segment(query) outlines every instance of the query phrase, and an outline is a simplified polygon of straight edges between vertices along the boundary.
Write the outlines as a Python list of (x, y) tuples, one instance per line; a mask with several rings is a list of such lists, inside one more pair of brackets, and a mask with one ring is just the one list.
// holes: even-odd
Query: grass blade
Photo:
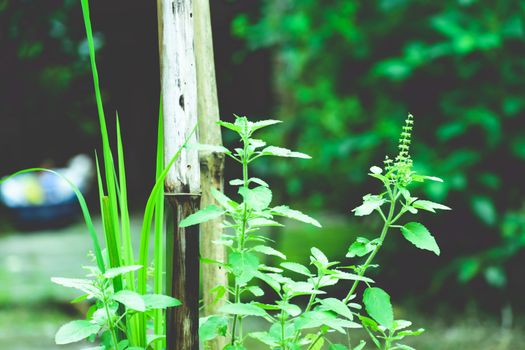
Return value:
[(68, 184), (74, 192), (76, 196), (82, 212), (84, 220), (88, 229), (93, 244), (93, 248), (96, 259), (97, 265), (101, 272), (104, 273), (105, 269), (104, 261), (101, 248), (96, 231), (93, 224), (91, 216), (84, 197), (78, 187), (74, 185), (71, 181), (61, 174), (55, 171), (49, 169), (43, 168), (29, 168), (17, 172), (11, 175), (0, 180), (0, 184), (1, 184), (11, 178), (20, 174), (34, 172), (48, 172), (53, 174), (59, 177), (68, 183)]
[[(154, 232), (154, 294), (164, 294), (163, 286), (164, 258), (164, 192), (160, 190), (157, 195), (155, 207)], [(159, 105), (157, 145), (156, 172), (156, 179), (158, 182), (164, 168), (164, 151), (163, 142), (164, 137), (163, 122), (162, 98)], [(161, 308), (154, 311), (154, 335), (165, 335), (164, 318), (164, 312)], [(154, 345), (154, 350), (162, 350), (165, 345), (165, 341), (157, 341)]]
[[(183, 145), (175, 154), (164, 168), (158, 177), (149, 197), (144, 211), (144, 215), (141, 233), (139, 253), (139, 265), (148, 266), (149, 237), (155, 208), (158, 201), (158, 196), (164, 194), (164, 182), (169, 170), (173, 165), (188, 142), (196, 130), (197, 124), (184, 141)], [(145, 268), (138, 271), (138, 293), (145, 294), (147, 290), (147, 272)], [(140, 320), (141, 327), (146, 324), (146, 317), (142, 314), (138, 314), (137, 316)]]
[[(124, 265), (132, 265), (134, 261), (131, 235), (130, 220), (128, 206), (127, 191), (127, 187), (124, 157), (122, 138), (119, 119), (117, 114), (116, 122), (117, 138), (118, 175), (119, 175), (118, 187), (119, 191), (119, 200), (121, 223), (123, 250)], [(125, 275), (130, 279), (127, 284), (128, 289), (134, 290), (134, 273)]]
[[(104, 236), (106, 243), (106, 249), (108, 254), (109, 262), (109, 267), (118, 267), (120, 258), (116, 246), (113, 235), (111, 233), (112, 228), (111, 225), (111, 221), (109, 209), (108, 198), (104, 192), (101, 176), (99, 162), (98, 157), (95, 153), (96, 164), (97, 178), (97, 183), (98, 187), (100, 204), (101, 214), (102, 221), (104, 229)], [(115, 278), (113, 282), (114, 288), (116, 292), (122, 289), (122, 282), (120, 276), (119, 278)]]
[[(118, 219), (117, 198), (115, 180), (115, 175), (113, 159), (110, 146), (105, 117), (100, 88), (98, 72), (96, 64), (95, 51), (88, 0), (81, 0), (83, 15), (88, 43), (91, 68), (93, 77), (94, 87), (98, 114), (102, 141), (105, 177), (109, 201), (109, 211), (112, 228), (110, 232), (114, 237), (117, 247), (121, 247), (120, 230)], [(120, 266), (120, 260), (119, 265), (111, 267), (116, 267)]]

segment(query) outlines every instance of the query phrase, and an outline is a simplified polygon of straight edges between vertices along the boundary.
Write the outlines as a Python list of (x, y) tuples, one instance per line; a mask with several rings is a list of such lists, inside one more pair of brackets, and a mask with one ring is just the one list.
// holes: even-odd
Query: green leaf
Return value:
[(224, 313), (236, 315), (247, 316), (256, 316), (265, 317), (268, 315), (265, 310), (258, 306), (251, 304), (235, 303), (231, 303), (225, 305), (221, 307), (219, 311)]
[(228, 122), (221, 121), (217, 121), (217, 124), (221, 126), (236, 132), (238, 133), (241, 131), (241, 127), (238, 125), (233, 124)]
[(130, 266), (123, 266), (109, 269), (105, 272), (103, 276), (108, 279), (111, 279), (121, 275), (129, 272), (136, 271), (142, 268), (142, 266), (140, 265), (132, 265)]
[(272, 198), (272, 193), (270, 189), (263, 186), (259, 186), (252, 189), (247, 188), (242, 186), (239, 190), (239, 194), (243, 197), (245, 202), (248, 206), (248, 207), (258, 211), (261, 211), (265, 209), (270, 205)]
[(490, 266), (485, 269), (484, 274), (485, 278), (490, 285), (497, 288), (504, 288), (507, 284), (507, 277), (504, 269), (500, 266)]
[(233, 210), (238, 204), (223, 193), (219, 191), (212, 187), (211, 189), (211, 193), (213, 196), (222, 207), (229, 211)]
[(308, 268), (300, 264), (292, 262), (285, 262), (280, 264), (280, 266), (288, 270), (301, 274), (306, 276), (311, 277), (312, 275)]
[(352, 258), (357, 256), (360, 257), (367, 255), (375, 249), (380, 239), (375, 239), (371, 241), (363, 237), (357, 237), (356, 241), (352, 243), (348, 250), (346, 257)]
[[(116, 303), (111, 304), (113, 305), (108, 305), (108, 311), (106, 311), (106, 308), (102, 306), (86, 318), (91, 320), (91, 322), (95, 322), (101, 326), (102, 327), (106, 325), (107, 325), (108, 319), (108, 312), (109, 310), (110, 319), (115, 319), (117, 311), (118, 311), (118, 304)], [(95, 307), (96, 309), (96, 304)]]
[(98, 295), (99, 289), (93, 285), (92, 281), (85, 279), (78, 279), (64, 278), (54, 277), (50, 279), (54, 283), (65, 287), (72, 288), (82, 291), (90, 295)]
[(273, 146), (269, 146), (269, 147), (264, 148), (261, 152), (262, 155), (267, 156), (290, 157), (306, 159), (310, 159), (312, 158), (308, 155), (300, 152), (295, 152), (285, 148), (277, 147)]
[(451, 208), (447, 206), (441, 204), (426, 200), (417, 200), (411, 205), (415, 208), (424, 210), (429, 211), (435, 213), (435, 210), (451, 210)]
[(276, 256), (286, 260), (286, 256), (282, 253), (271, 247), (262, 245), (258, 245), (253, 247), (252, 250), (263, 254)]
[(281, 289), (279, 282), (272, 277), (265, 273), (259, 271), (256, 273), (256, 277), (261, 280), (263, 281), (271, 287), (277, 293), (279, 293)]
[(214, 298), (213, 303), (216, 303), (225, 296), (227, 292), (227, 288), (223, 285), (217, 285), (217, 286), (211, 289), (210, 292), (215, 295)]
[(248, 140), (249, 146), (250, 144), (250, 149), (256, 150), (257, 148), (264, 147), (266, 144), (267, 143), (259, 139), (255, 139), (251, 138)]
[(390, 296), (386, 292), (380, 288), (376, 287), (366, 289), (363, 295), (363, 302), (365, 306), (367, 313), (376, 321), (381, 325), (389, 329), (393, 327), (394, 323), (393, 310), (390, 300)]
[(313, 258), (324, 266), (330, 263), (329, 262), (329, 261), (325, 254), (322, 251), (315, 247), (312, 247), (311, 249), (311, 253)]
[(412, 322), (411, 321), (403, 320), (395, 320), (393, 330), (397, 330), (396, 331), (404, 329), (411, 326), (412, 324)]
[(205, 208), (200, 210), (196, 213), (192, 214), (185, 218), (180, 222), (180, 227), (186, 227), (202, 223), (216, 218), (224, 214), (226, 212), (222, 208), (216, 207), (218, 206), (212, 204)]
[(242, 186), (244, 185), (244, 181), (241, 179), (232, 179), (234, 180), (230, 180), (229, 183), (232, 186)]
[(282, 123), (282, 121), (278, 120), (274, 120), (268, 119), (270, 120), (263, 120), (255, 122), (253, 122), (251, 126), (253, 132), (254, 131), (269, 126), (280, 123)]
[(369, 194), (363, 197), (363, 203), (361, 206), (357, 207), (352, 210), (356, 216), (365, 216), (370, 214), (375, 210), (380, 208), (385, 202), (386, 201), (379, 196)]
[(320, 223), (316, 220), (305, 214), (297, 210), (294, 210), (288, 207), (283, 205), (284, 206), (278, 206), (271, 209), (271, 214), (285, 217), (306, 223), (310, 224), (317, 227), (322, 227)]
[(259, 297), (264, 295), (264, 292), (260, 287), (256, 286), (251, 286), (247, 288), (248, 291), (254, 295), (254, 296)]
[(438, 182), (444, 182), (443, 179), (439, 178), (440, 177), (430, 176), (423, 176), (424, 179), (433, 181)]
[(293, 317), (298, 316), (300, 313), (301, 315), (301, 308), (298, 306), (294, 304), (279, 302), (278, 301), (277, 305), (280, 310), (282, 310), (288, 314)]
[(471, 201), (471, 205), (474, 212), (482, 222), (489, 226), (495, 225), (497, 221), (497, 212), (496, 208), (492, 199), (486, 196), (474, 196)]
[(112, 295), (112, 299), (126, 306), (127, 308), (141, 312), (145, 312), (146, 308), (145, 302), (141, 295), (135, 292), (128, 290), (122, 290)]
[(268, 345), (272, 348), (273, 348), (279, 345), (279, 338), (277, 338), (271, 335), (267, 332), (252, 332), (247, 335), (249, 336), (260, 341), (261, 342)]
[[(344, 272), (345, 271), (333, 270), (337, 273), (335, 273), (329, 276), (333, 276), (339, 279), (350, 280), (358, 281), (362, 281), (366, 283), (371, 283), (375, 282), (370, 278), (365, 276), (363, 276), (356, 274)], [(369, 265), (369, 267), (373, 266), (374, 265)]]
[(323, 320), (323, 324), (331, 328), (332, 328), (342, 334), (346, 334), (346, 332), (344, 328), (351, 328), (355, 329), (363, 327), (359, 324), (355, 322), (347, 320), (336, 318), (332, 319), (327, 319)]
[(245, 116), (241, 117), (234, 114), (236, 118), (234, 125), (238, 126), (240, 129), (239, 134), (242, 136), (250, 136), (251, 132), (252, 132), (251, 127), (253, 123), (248, 120)]
[(158, 294), (147, 294), (142, 296), (147, 310), (156, 309), (167, 309), (165, 308), (180, 306), (182, 303), (177, 299), (166, 295)]
[(314, 285), (312, 283), (308, 282), (301, 282), (303, 281), (297, 282), (292, 281), (289, 279), (285, 278), (282, 283), (284, 284), (284, 288), (282, 289), (287, 289), (295, 296), (303, 295), (324, 294), (325, 292), (321, 290), (316, 290)]
[(199, 337), (201, 341), (205, 342), (213, 339), (219, 336), (225, 336), (227, 331), (228, 325), (228, 321), (226, 317), (222, 316), (209, 316), (211, 317), (204, 318), (200, 320), (199, 333)]
[(418, 329), (414, 331), (410, 330), (408, 330), (402, 331), (398, 333), (397, 332), (397, 336), (403, 338), (407, 336), (417, 336), (425, 332), (425, 329), (421, 328)]
[(297, 329), (300, 330), (313, 328), (317, 328), (323, 324), (322, 320), (328, 318), (336, 318), (327, 312), (317, 311), (310, 311), (304, 313), (297, 318), (294, 323)]
[(326, 308), (346, 318), (351, 320), (353, 319), (353, 315), (351, 311), (347, 305), (343, 302), (335, 298), (325, 298), (327, 299), (323, 299), (319, 300), (321, 305), (322, 305)]
[(419, 182), (423, 182), (426, 180), (428, 180), (438, 182), (444, 182), (443, 179), (435, 176), (431, 176), (419, 175), (415, 174), (411, 176), (413, 180)]
[(404, 225), (401, 229), (402, 233), (405, 238), (416, 246), (416, 247), (434, 252), (438, 257), (440, 254), (440, 249), (431, 233), (422, 224), (415, 222), (411, 222)]
[(101, 328), (98, 324), (94, 323), (84, 320), (77, 320), (68, 323), (62, 326), (58, 331), (55, 336), (55, 343), (60, 345), (67, 344), (80, 341), (88, 337), (97, 333)]
[(82, 295), (70, 301), (71, 304), (73, 304), (81, 302), (87, 300), (89, 296), (88, 294), (83, 294), (85, 295)]
[(368, 317), (364, 316), (358, 314), (358, 318), (359, 318), (364, 328), (369, 328), (374, 331), (377, 332), (379, 331), (379, 327), (378, 323), (374, 320)]
[(249, 282), (257, 273), (259, 264), (259, 260), (256, 255), (248, 252), (231, 252), (228, 257), (228, 261), (232, 268), (233, 273), (236, 277), (237, 283), (243, 285)]
[(248, 223), (251, 228), (256, 227), (282, 227), (285, 225), (280, 224), (280, 223), (273, 220), (262, 218), (256, 218), (248, 220)]

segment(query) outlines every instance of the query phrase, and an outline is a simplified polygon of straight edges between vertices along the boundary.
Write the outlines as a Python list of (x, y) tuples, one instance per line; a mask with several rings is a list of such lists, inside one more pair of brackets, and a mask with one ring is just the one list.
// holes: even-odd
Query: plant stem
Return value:
[[(235, 345), (236, 335), (236, 329), (238, 317), (238, 315), (234, 315), (232, 329), (232, 337), (231, 344), (234, 345)], [(240, 296), (239, 285), (236, 284), (235, 287), (235, 292), (234, 301), (235, 303), (239, 303), (240, 299)]]
[[(243, 187), (247, 189), (249, 185), (248, 170), (248, 165), (249, 161), (247, 153), (248, 151), (248, 140), (243, 138), (243, 153), (242, 160), (243, 182)], [(247, 224), (247, 217), (248, 211), (246, 203), (244, 205), (242, 223), (238, 247), (239, 252), (244, 252), (245, 239)], [(233, 323), (232, 328), (232, 339), (231, 344), (235, 346), (236, 337), (236, 333), (237, 323), (239, 324), (240, 334), (238, 338), (242, 339), (242, 318), (238, 317), (238, 315), (234, 315)], [(240, 286), (235, 279), (235, 303), (240, 303)]]
[[(315, 298), (315, 294), (311, 294), (307, 305), (303, 314), (309, 312), (312, 307), (314, 304)], [(319, 275), (314, 285), (315, 290), (317, 290), (319, 288), (319, 284), (323, 276), (322, 272), (319, 272)], [(301, 334), (301, 332), (299, 331), (297, 331), (294, 338), (294, 343), (296, 343), (298, 341)]]
[(115, 329), (112, 319), (111, 314), (108, 307), (108, 299), (105, 292), (105, 288), (104, 283), (103, 283), (100, 289), (102, 293), (104, 306), (106, 314), (108, 325), (109, 330), (111, 334), (115, 349), (117, 349), (118, 345), (118, 340)]
[[(378, 243), (361, 268), (358, 274), (359, 277), (363, 277), (366, 271), (372, 262), (374, 258), (378, 252), (383, 243), (391, 224), (392, 224), (392, 219), (394, 215), (397, 197), (394, 189), (394, 194), (389, 188), (388, 190), (390, 201), (390, 207), (387, 218), (384, 223)], [(356, 289), (360, 281), (361, 280), (355, 280), (349, 292), (343, 301), (346, 305), (349, 301)]]
[(311, 343), (307, 349), (308, 350), (312, 349), (315, 344), (320, 340), (323, 335), (323, 332), (320, 332), (315, 340)]
[[(285, 335), (285, 324), (286, 322), (285, 313), (284, 309), (281, 309), (280, 317), (281, 329), (281, 348), (282, 350), (286, 350), (287, 349)], [(289, 293), (285, 293), (283, 300), (282, 298), (283, 304), (287, 304), (289, 299), (288, 294)]]

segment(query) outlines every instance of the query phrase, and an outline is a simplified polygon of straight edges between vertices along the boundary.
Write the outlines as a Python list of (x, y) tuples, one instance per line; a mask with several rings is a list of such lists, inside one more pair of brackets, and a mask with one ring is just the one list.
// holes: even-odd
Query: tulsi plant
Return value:
[[(410, 148), (414, 118), (410, 114), (405, 121), (399, 142), (399, 151), (394, 160), (386, 157), (382, 168), (378, 166), (371, 167), (369, 175), (379, 180), (383, 186), (382, 193), (364, 195), (362, 204), (352, 211), (357, 217), (378, 213), (384, 223), (378, 237), (372, 238), (359, 237), (349, 246), (347, 258), (365, 260), (350, 267), (331, 260), (319, 249), (311, 247), (310, 267), (287, 260), (285, 255), (274, 247), (273, 241), (260, 232), (268, 227), (283, 227), (277, 218), (283, 217), (322, 227), (318, 221), (285, 205), (272, 206), (272, 193), (267, 182), (249, 175), (249, 164), (262, 157), (273, 156), (309, 159), (308, 155), (283, 148), (268, 145), (263, 141), (252, 136), (260, 129), (279, 123), (275, 120), (251, 122), (245, 117), (236, 117), (235, 123), (219, 122), (220, 125), (239, 134), (242, 147), (229, 150), (223, 147), (204, 145), (198, 147), (226, 154), (242, 167), (242, 178), (230, 180), (230, 185), (238, 187), (239, 200), (235, 201), (219, 191), (212, 192), (218, 205), (210, 205), (182, 221), (181, 226), (195, 225), (224, 215), (224, 225), (228, 230), (217, 244), (225, 245), (229, 252), (227, 262), (210, 262), (223, 265), (233, 280), (229, 285), (219, 285), (214, 288), (217, 298), (228, 297), (229, 301), (221, 310), (221, 315), (212, 315), (201, 319), (200, 336), (204, 344), (218, 336), (226, 336), (231, 340), (224, 350), (245, 350), (247, 337), (254, 338), (274, 350), (326, 349), (333, 350), (361, 350), (367, 345), (364, 340), (355, 341), (351, 329), (364, 329), (375, 347), (382, 350), (409, 350), (410, 346), (400, 343), (405, 337), (419, 335), (424, 329), (410, 330), (411, 322), (404, 320), (395, 320), (389, 294), (381, 288), (373, 286), (374, 281), (365, 275), (383, 244), (391, 229), (397, 230), (416, 247), (440, 254), (440, 250), (434, 238), (425, 226), (417, 222), (399, 223), (406, 214), (416, 214), (420, 209), (432, 212), (451, 209), (446, 206), (412, 196), (408, 188), (414, 182), (443, 181), (436, 177), (417, 174), (413, 169)], [(344, 281), (350, 281), (351, 287), (343, 299), (328, 297), (326, 289)], [(270, 325), (262, 331), (246, 331), (242, 322), (248, 317), (256, 317), (265, 320)], [(265, 292), (259, 285), (260, 281), (276, 293), (273, 303), (259, 301)], [(268, 266), (263, 263), (265, 255), (273, 256), (283, 261), (277, 266)], [(346, 344), (334, 343), (332, 333), (346, 335)], [(306, 298), (306, 304), (300, 304), (301, 298)], [(357, 288), (364, 283), (364, 291)]]

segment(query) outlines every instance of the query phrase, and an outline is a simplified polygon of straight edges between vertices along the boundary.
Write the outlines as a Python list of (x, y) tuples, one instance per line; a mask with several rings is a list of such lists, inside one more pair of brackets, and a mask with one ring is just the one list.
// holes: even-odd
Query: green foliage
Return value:
[[(102, 162), (97, 158), (97, 174), (101, 213), (104, 228), (103, 235), (107, 248), (102, 251), (85, 201), (81, 193), (70, 181), (66, 180), (72, 187), (78, 199), (90, 234), (93, 241), (94, 254), (97, 267), (88, 267), (88, 279), (53, 278), (52, 281), (63, 286), (80, 290), (85, 294), (74, 301), (87, 300), (94, 302), (85, 320), (72, 321), (59, 329), (55, 339), (57, 344), (67, 344), (86, 339), (92, 342), (99, 338), (101, 345), (95, 348), (112, 350), (163, 349), (165, 345), (165, 309), (181, 305), (177, 299), (164, 295), (164, 265), (162, 261), (164, 256), (163, 231), (164, 214), (163, 199), (164, 180), (170, 168), (178, 157), (183, 148), (179, 149), (169, 162), (165, 165), (163, 159), (163, 135), (162, 110), (159, 111), (159, 126), (157, 144), (157, 167), (156, 181), (146, 204), (140, 238), (138, 264), (136, 264), (130, 227), (123, 142), (118, 116), (116, 122), (117, 156), (115, 160), (111, 147), (104, 112), (95, 57), (95, 41), (92, 32), (88, 0), (82, 0), (81, 3), (86, 31), (89, 56), (92, 70), (102, 143)], [(154, 294), (148, 293), (149, 285), (147, 268), (150, 264), (148, 253), (150, 230), (153, 223), (155, 227)], [(18, 172), (38, 171), (53, 171), (45, 169), (29, 169)], [(147, 332), (152, 322), (154, 333)]]
[[(147, 313), (153, 310), (166, 308), (180, 305), (179, 300), (163, 295), (156, 295), (150, 294), (142, 295), (126, 289), (115, 292), (113, 285), (113, 280), (129, 272), (141, 269), (141, 266), (125, 266), (109, 269), (103, 274), (97, 267), (87, 266), (89, 279), (51, 278), (54, 283), (70, 288), (76, 289), (85, 293), (81, 298), (85, 300), (93, 300), (94, 304), (88, 313), (87, 319), (72, 321), (62, 326), (56, 334), (55, 339), (56, 344), (67, 344), (84, 340), (88, 338), (93, 339), (94, 335), (101, 334), (101, 349), (122, 349), (129, 348), (124, 344), (129, 344), (129, 340), (119, 340), (118, 332), (128, 333), (124, 318), (130, 319), (136, 315)], [(120, 304), (124, 311), (120, 312)]]
[(436, 255), (440, 255), (440, 250), (434, 238), (426, 228), (426, 227), (419, 223), (415, 222), (410, 222), (401, 227), (401, 231), (406, 239), (415, 245), (416, 247), (434, 252)]
[[(220, 336), (231, 337), (231, 343), (224, 349), (245, 349), (245, 339), (250, 336), (274, 350), (324, 349), (363, 349), (366, 343), (362, 341), (354, 347), (349, 343), (345, 345), (332, 343), (329, 336), (333, 332), (347, 334), (354, 328), (364, 328), (370, 336), (372, 343), (382, 350), (411, 349), (399, 342), (407, 336), (419, 335), (423, 330), (412, 331), (404, 329), (411, 325), (409, 321), (395, 320), (394, 311), (388, 293), (377, 287), (370, 287), (375, 282), (365, 275), (391, 228), (400, 228), (404, 236), (417, 247), (439, 253), (439, 248), (435, 240), (423, 225), (413, 222), (401, 226), (396, 223), (407, 213), (416, 214), (419, 208), (432, 212), (449, 209), (444, 205), (412, 197), (408, 188), (414, 182), (443, 181), (435, 177), (419, 175), (412, 168), (410, 145), (413, 117), (408, 115), (399, 142), (399, 152), (393, 160), (386, 158), (384, 170), (377, 166), (372, 167), (369, 174), (383, 183), (383, 193), (363, 197), (363, 204), (352, 211), (358, 217), (378, 212), (385, 223), (378, 237), (371, 239), (360, 237), (350, 245), (347, 258), (366, 258), (362, 264), (346, 266), (331, 260), (318, 248), (312, 247), (310, 251), (310, 265), (306, 266), (293, 261), (287, 261), (287, 257), (272, 246), (272, 241), (260, 232), (269, 226), (284, 226), (274, 218), (282, 216), (321, 227), (315, 219), (283, 205), (272, 207), (272, 192), (266, 182), (249, 177), (249, 167), (255, 159), (266, 156), (277, 155), (284, 157), (308, 158), (305, 154), (291, 151), (282, 152), (266, 151), (278, 149), (252, 137), (253, 133), (262, 126), (276, 124), (275, 120), (252, 122), (244, 117), (236, 117), (235, 123), (219, 122), (225, 127), (236, 132), (240, 138), (242, 146), (233, 150), (217, 149), (233, 159), (242, 166), (243, 178), (230, 181), (231, 185), (238, 186), (240, 203), (217, 191), (212, 192), (219, 205), (205, 208), (183, 220), (181, 226), (194, 225), (224, 215), (224, 226), (228, 229), (217, 243), (226, 246), (229, 252), (227, 262), (215, 262), (224, 266), (231, 277), (232, 284), (214, 287), (218, 299), (227, 293), (232, 300), (220, 309), (221, 314), (201, 319), (200, 332), (203, 343)], [(248, 317), (259, 317), (271, 324), (267, 329), (244, 333), (243, 320)], [(326, 289), (344, 281), (351, 281), (352, 285), (346, 296), (342, 299), (326, 296)], [(259, 301), (266, 291), (258, 286), (259, 281), (265, 283), (276, 297), (272, 303)], [(265, 254), (284, 260), (274, 267), (263, 264)], [(362, 282), (368, 286), (362, 295), (363, 307), (358, 301), (358, 285)], [(308, 301), (304, 307), (300, 306), (299, 297), (306, 297)], [(383, 207), (389, 205), (387, 215), (383, 211)], [(209, 148), (200, 144), (199, 148)]]
[[(307, 193), (313, 205), (341, 207), (341, 200), (328, 184), (336, 182), (350, 192), (366, 181), (364, 175), (351, 170), (355, 167), (363, 168), (379, 158), (383, 140), (393, 136), (393, 116), (409, 107), (425, 119), (419, 126), (418, 134), (428, 140), (425, 145), (419, 145), (414, 154), (420, 161), (418, 169), (425, 172), (437, 172), (451, 180), (446, 183), (430, 183), (423, 188), (432, 201), (442, 201), (461, 192), (460, 206), (470, 208), (461, 221), (472, 229), (450, 238), (450, 245), (456, 247), (455, 254), (470, 254), (451, 264), (460, 275), (464, 260), (476, 260), (480, 268), (465, 281), (484, 276), (487, 269), (496, 266), (506, 275), (511, 266), (510, 259), (525, 247), (523, 232), (509, 237), (504, 232), (523, 211), (523, 187), (518, 173), (523, 173), (525, 138), (519, 126), (525, 112), (523, 72), (525, 67), (520, 53), (523, 49), (525, 34), (524, 3), (518, 0), (500, 1), (467, 1), (447, 0), (436, 2), (410, 0), (396, 1), (360, 1), (356, 0), (323, 2), (300, 0), (285, 3), (274, 0), (261, 0), (257, 15), (239, 14), (230, 27), (234, 35), (244, 39), (248, 50), (270, 49), (275, 64), (274, 85), (279, 104), (275, 114), (287, 122), (288, 127), (268, 135), (271, 141), (302, 149), (316, 158), (315, 164), (306, 162), (293, 167), (282, 164), (275, 167), (283, 177), (294, 177), (293, 185), (286, 187), (293, 195)], [(480, 234), (498, 241), (490, 250), (477, 238)], [(455, 232), (457, 225), (442, 223), (443, 230)]]
[(387, 329), (391, 329), (393, 325), (394, 321), (393, 310), (390, 300), (390, 296), (383, 290), (374, 286), (373, 288), (368, 288), (364, 291), (363, 296), (363, 302), (366, 308), (367, 313), (379, 324), (387, 328)]

